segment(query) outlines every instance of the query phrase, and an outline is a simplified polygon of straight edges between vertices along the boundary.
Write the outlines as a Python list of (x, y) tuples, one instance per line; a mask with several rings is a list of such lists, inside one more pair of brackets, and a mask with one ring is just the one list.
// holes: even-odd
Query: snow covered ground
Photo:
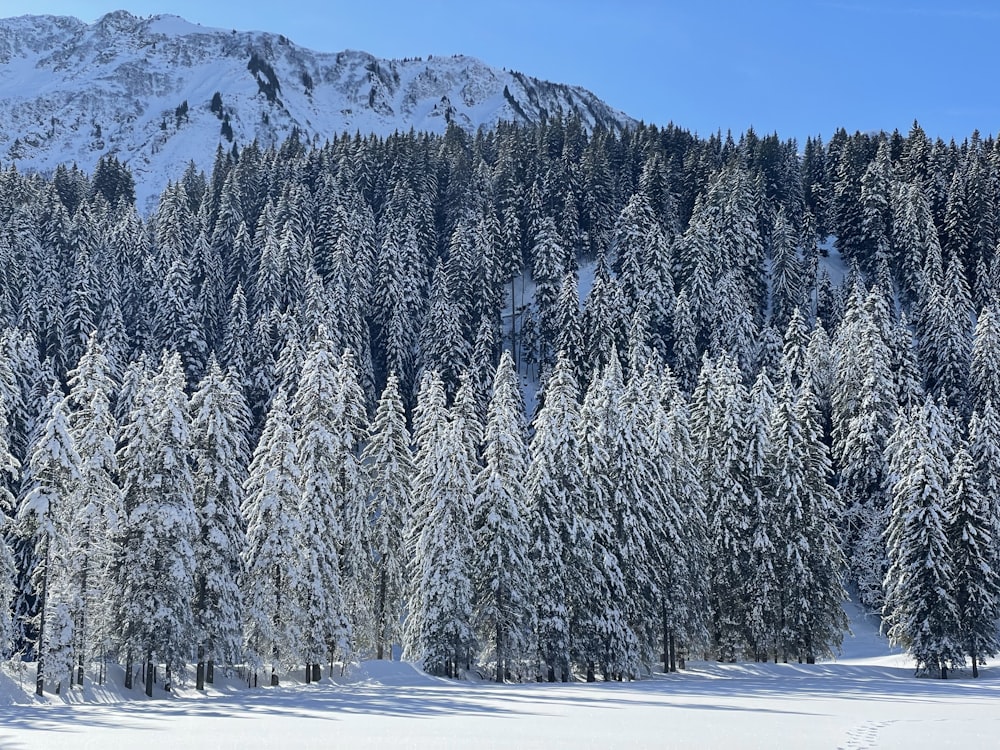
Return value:
[(131, 696), (116, 686), (88, 691), (87, 702), (69, 702), (53, 695), (38, 703), (31, 694), (31, 674), (25, 675), (23, 689), (8, 671), (0, 680), (0, 748), (7, 750), (119, 748), (287, 748), (291, 747), (404, 748), (712, 748), (983, 748), (996, 746), (1000, 731), (1000, 666), (989, 665), (978, 680), (959, 673), (954, 680), (915, 679), (908, 658), (892, 651), (878, 634), (876, 625), (849, 604), (854, 636), (845, 640), (843, 655), (837, 661), (816, 665), (690, 663), (686, 672), (625, 684), (509, 685), (441, 680), (423, 674), (407, 664), (366, 662), (344, 677), (314, 685), (293, 684), (249, 690), (236, 681), (222, 682), (206, 695), (199, 695), (189, 686), (147, 701), (138, 687)]

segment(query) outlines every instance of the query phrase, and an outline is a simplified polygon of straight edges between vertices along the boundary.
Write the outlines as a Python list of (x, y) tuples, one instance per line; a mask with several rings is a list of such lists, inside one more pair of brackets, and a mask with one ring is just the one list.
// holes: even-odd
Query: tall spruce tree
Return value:
[(948, 538), (946, 494), (949, 468), (944, 441), (948, 433), (944, 425), (941, 407), (929, 396), (922, 407), (916, 407), (898, 419), (889, 448), (893, 475), (892, 512), (887, 534), (889, 565), (885, 580), (885, 601), (883, 615), (890, 640), (904, 647), (916, 662), (918, 671), (946, 678), (950, 667), (964, 660), (960, 633), (955, 574)]
[(118, 427), (111, 410), (111, 402), (115, 389), (109, 362), (95, 336), (91, 334), (84, 353), (75, 369), (69, 373), (69, 430), (79, 457), (79, 482), (76, 487), (74, 531), (79, 549), (76, 567), (79, 605), (73, 613), (77, 667), (76, 684), (82, 684), (87, 663), (98, 663), (98, 682), (103, 682), (106, 674), (106, 659), (112, 647), (117, 623), (112, 609), (107, 604), (112, 600), (113, 582), (111, 571), (114, 554), (114, 539), (118, 532), (122, 515), (121, 491), (116, 481), (119, 467), (115, 450)]
[(413, 490), (413, 461), (410, 451), (410, 439), (397, 377), (390, 373), (376, 412), (362, 456), (369, 480), (368, 516), (371, 520), (371, 544), (374, 568), (372, 604), (372, 626), (376, 659), (392, 658), (392, 647), (402, 639), (400, 623), (403, 615), (406, 590), (406, 564), (405, 532), (412, 512)]
[(570, 620), (572, 595), (577, 585), (583, 583), (577, 576), (581, 572), (572, 566), (573, 540), (576, 518), (573, 514), (580, 506), (583, 476), (578, 453), (577, 423), (579, 418), (578, 389), (570, 360), (561, 353), (545, 386), (542, 404), (532, 424), (534, 432), (525, 482), (528, 493), (531, 535), (534, 540), (531, 555), (537, 582), (536, 603), (538, 653), (543, 679), (568, 681), (570, 677), (569, 655), (571, 644)]
[(197, 522), (194, 498), (195, 485), (191, 467), (191, 443), (188, 401), (184, 391), (185, 375), (179, 354), (164, 354), (159, 369), (141, 384), (123, 432), (119, 461), (124, 497), (123, 515), (115, 564), (121, 649), (126, 657), (127, 687), (131, 687), (131, 664), (137, 658), (144, 665), (145, 693), (151, 697), (156, 665), (162, 662), (166, 666), (165, 689), (169, 689), (172, 674), (183, 676), (195, 634), (191, 603), (194, 598)]
[(247, 656), (255, 674), (270, 662), (270, 684), (278, 684), (278, 671), (296, 662), (301, 651), (302, 630), (297, 609), (296, 593), (301, 585), (301, 547), (304, 543), (304, 528), (300, 512), (301, 485), (302, 481), (293, 423), (284, 394), (278, 393), (268, 414), (262, 434), (253, 453), (243, 488), (242, 514), (246, 521), (246, 545), (242, 552), (243, 580), (255, 582), (244, 590), (244, 633)]
[(194, 497), (198, 526), (195, 548), (197, 571), (195, 585), (194, 615), (197, 634), (197, 664), (196, 687), (200, 690), (213, 681), (215, 662), (230, 664), (240, 663), (243, 653), (243, 625), (240, 554), (245, 544), (245, 526), (241, 511), (243, 499), (243, 481), (249, 459), (248, 434), (250, 423), (249, 409), (241, 389), (233, 381), (232, 376), (223, 372), (213, 357), (191, 401), (191, 430), (195, 485)]
[(523, 401), (512, 355), (505, 350), (497, 369), (484, 432), (483, 466), (476, 478), (475, 525), (475, 590), (477, 603), (474, 614), (479, 643), (485, 648), (488, 662), (495, 664), (495, 679), (499, 682), (524, 677), (533, 661), (535, 625), (534, 594), (535, 577), (530, 554), (531, 540), (527, 509), (528, 497), (523, 478), (527, 467), (527, 450)]
[(31, 573), (31, 582), (38, 598), (36, 694), (42, 696), (46, 682), (61, 684), (63, 676), (70, 685), (76, 660), (74, 651), (73, 613), (79, 606), (79, 591), (75, 585), (76, 557), (80, 552), (74, 532), (75, 512), (74, 491), (79, 478), (79, 459), (69, 429), (67, 408), (59, 383), (54, 383), (50, 391), (44, 424), (30, 447), (26, 489), (17, 512), (18, 533), (31, 542), (37, 564)]

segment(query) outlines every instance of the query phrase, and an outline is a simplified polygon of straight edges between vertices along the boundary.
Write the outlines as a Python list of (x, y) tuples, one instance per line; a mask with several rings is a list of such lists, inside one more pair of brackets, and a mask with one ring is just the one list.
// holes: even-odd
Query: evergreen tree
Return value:
[(250, 418), (246, 400), (229, 375), (224, 374), (213, 357), (204, 376), (191, 400), (191, 429), (195, 484), (194, 497), (198, 526), (195, 548), (197, 575), (195, 583), (194, 615), (197, 634), (197, 689), (204, 689), (205, 682), (213, 682), (214, 662), (237, 664), (243, 652), (243, 632), (242, 593), (240, 587), (240, 555), (245, 543), (244, 523), (240, 510), (243, 500), (243, 479), (249, 459), (248, 434)]
[(531, 536), (534, 540), (531, 556), (537, 582), (536, 603), (539, 659), (548, 681), (569, 681), (571, 595), (575, 594), (580, 572), (572, 566), (576, 518), (571, 514), (579, 507), (583, 478), (578, 453), (577, 431), (578, 413), (578, 388), (569, 359), (561, 354), (545, 386), (542, 404), (533, 422), (533, 436), (525, 484), (528, 492)]
[(406, 592), (406, 566), (405, 531), (409, 522), (412, 501), (413, 461), (410, 452), (410, 440), (397, 378), (391, 373), (377, 408), (362, 457), (369, 479), (369, 505), (368, 516), (371, 520), (371, 543), (374, 562), (373, 628), (377, 660), (385, 658), (387, 647), (390, 659), (392, 646), (402, 638), (400, 624)]
[(1000, 325), (992, 308), (987, 306), (980, 313), (977, 320), (973, 342), (969, 375), (970, 399), (974, 408), (979, 409), (988, 400), (995, 398), (1000, 391)]
[(244, 589), (244, 632), (247, 655), (255, 672), (261, 670), (266, 662), (271, 663), (271, 685), (277, 684), (277, 671), (298, 662), (301, 651), (302, 633), (297, 597), (301, 584), (301, 548), (305, 534), (300, 509), (302, 479), (293, 423), (286, 405), (286, 395), (279, 393), (271, 407), (261, 436), (253, 453), (244, 485), (242, 514), (246, 521), (246, 543), (242, 556), (243, 579), (254, 584)]
[(716, 363), (706, 359), (692, 398), (692, 436), (696, 443), (698, 454), (697, 463), (706, 493), (706, 513), (708, 526), (712, 614), (712, 637), (720, 659), (736, 659), (746, 646), (743, 624), (747, 621), (747, 602), (741, 592), (745, 581), (749, 539), (750, 478), (747, 445), (747, 393), (740, 374), (731, 358), (723, 356)]
[(53, 383), (48, 400), (47, 418), (31, 447), (25, 494), (17, 513), (18, 533), (31, 541), (38, 564), (32, 572), (31, 582), (38, 599), (36, 693), (42, 696), (46, 682), (60, 681), (63, 676), (71, 679), (76, 662), (72, 615), (78, 604), (79, 591), (74, 584), (76, 556), (79, 552), (73, 526), (75, 513), (73, 492), (79, 479), (79, 459), (69, 431), (67, 408), (58, 383)]
[(930, 396), (923, 405), (898, 418), (889, 450), (893, 475), (892, 512), (887, 534), (889, 565), (885, 580), (885, 603), (883, 614), (891, 641), (903, 646), (916, 662), (918, 671), (946, 678), (949, 667), (964, 660), (955, 587), (956, 578), (949, 547), (946, 496), (948, 481), (948, 463), (943, 442), (947, 437), (940, 406)]
[[(984, 656), (993, 655), (1000, 649), (1000, 634), (997, 629), (997, 621), (1000, 616), (1000, 574), (997, 569), (998, 557), (994, 542), (996, 511), (980, 488), (974, 464), (963, 444), (956, 450), (951, 467), (951, 476), (945, 496), (945, 509), (948, 541), (952, 563), (959, 634), (963, 652), (971, 658), (973, 677), (978, 677), (979, 662)], [(979, 433), (980, 426), (974, 423), (969, 429)]]
[[(580, 571), (588, 583), (576, 592), (575, 625), (576, 659), (586, 671), (588, 680), (594, 680), (595, 668), (599, 666), (606, 679), (632, 678), (637, 674), (639, 664), (638, 639), (629, 622), (624, 557), (637, 552), (632, 538), (619, 540), (619, 520), (629, 499), (624, 496), (623, 479), (631, 468), (620, 464), (627, 459), (621, 442), (623, 421), (622, 406), (624, 386), (616, 349), (612, 345), (607, 364), (594, 377), (585, 395), (578, 426), (581, 464), (584, 476), (581, 514), (577, 518), (577, 539), (573, 542)], [(635, 524), (624, 523), (620, 529), (631, 537)], [(627, 549), (619, 548), (620, 541)]]
[(410, 598), (406, 653), (419, 660), (430, 673), (450, 677), (458, 677), (461, 669), (470, 667), (475, 640), (472, 624), (473, 604), (472, 560), (474, 545), (472, 530), (473, 477), (468, 457), (467, 438), (462, 432), (462, 423), (451, 419), (441, 432), (435, 448), (418, 466), (418, 482), (428, 482), (421, 495), (430, 500), (425, 520), (416, 541), (415, 556), (412, 564), (413, 588)]
[(195, 549), (197, 530), (187, 397), (184, 392), (185, 378), (179, 354), (164, 355), (160, 368), (140, 386), (123, 430), (119, 461), (124, 499), (124, 509), (115, 564), (117, 590), (120, 648), (125, 655), (127, 687), (131, 687), (131, 667), (134, 659), (140, 659), (144, 665), (146, 694), (151, 696), (156, 663), (165, 663), (167, 671), (165, 686), (169, 689), (171, 674), (184, 674), (195, 629), (190, 602), (194, 599)]
[(75, 489), (74, 503), (76, 510), (73, 526), (78, 550), (75, 571), (79, 605), (73, 612), (77, 668), (76, 683), (82, 684), (86, 662), (99, 663), (98, 681), (103, 682), (106, 672), (106, 658), (112, 647), (117, 624), (113, 611), (107, 604), (113, 600), (113, 582), (111, 571), (115, 551), (113, 542), (119, 530), (122, 514), (122, 496), (116, 481), (119, 467), (115, 451), (118, 426), (111, 411), (111, 400), (116, 386), (110, 372), (110, 364), (93, 334), (76, 368), (69, 373), (69, 430), (79, 457), (79, 482)]
[(302, 629), (300, 651), (305, 659), (307, 679), (313, 674), (312, 665), (321, 663), (327, 654), (350, 652), (351, 624), (348, 620), (343, 596), (340, 557), (345, 535), (340, 474), (343, 468), (344, 434), (336, 412), (339, 402), (337, 375), (338, 365), (326, 330), (321, 328), (303, 364), (292, 407), (292, 421), (298, 431), (296, 450), (301, 473), (298, 515), (302, 525), (298, 564), (300, 571), (298, 586), (291, 591)]
[(483, 467), (476, 478), (475, 525), (475, 590), (477, 604), (474, 617), (479, 642), (486, 650), (488, 660), (496, 665), (496, 680), (517, 679), (526, 673), (534, 651), (534, 573), (529, 553), (531, 545), (527, 508), (527, 494), (523, 480), (527, 464), (523, 401), (512, 356), (508, 350), (502, 356), (496, 374), (484, 432)]

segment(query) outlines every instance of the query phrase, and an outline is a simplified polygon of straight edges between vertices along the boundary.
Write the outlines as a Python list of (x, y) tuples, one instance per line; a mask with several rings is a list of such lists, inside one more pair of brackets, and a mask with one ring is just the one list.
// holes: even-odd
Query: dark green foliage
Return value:
[(277, 99), (277, 95), (280, 90), (280, 84), (272, 66), (255, 52), (251, 56), (247, 68), (257, 81), (260, 92), (263, 93), (269, 102), (274, 103)]
[(104, 155), (98, 160), (92, 180), (92, 188), (93, 194), (100, 194), (110, 206), (116, 206), (123, 201), (128, 205), (134, 204), (135, 198), (135, 186), (134, 179), (128, 167), (120, 162), (115, 155)]

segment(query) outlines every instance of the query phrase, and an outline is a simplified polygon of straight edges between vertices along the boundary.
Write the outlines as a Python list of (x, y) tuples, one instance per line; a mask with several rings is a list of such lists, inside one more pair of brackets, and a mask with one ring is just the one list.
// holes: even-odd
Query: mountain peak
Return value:
[(217, 150), (256, 141), (264, 146), (279, 143), (295, 130), (307, 139), (320, 141), (346, 131), (388, 135), (409, 130), (443, 132), (451, 123), (471, 132), (502, 121), (535, 122), (555, 114), (577, 114), (586, 128), (603, 127), (617, 131), (636, 122), (582, 88), (548, 82), (494, 67), (466, 55), (388, 60), (360, 51), (318, 52), (297, 46), (282, 35), (202, 27), (170, 14), (142, 18), (118, 9), (89, 24), (70, 17), (28, 16), (0, 21), (0, 160), (45, 173), (68, 161), (90, 170), (103, 154), (112, 154), (132, 169), (142, 210), (170, 179), (177, 179), (191, 160), (208, 172)]

